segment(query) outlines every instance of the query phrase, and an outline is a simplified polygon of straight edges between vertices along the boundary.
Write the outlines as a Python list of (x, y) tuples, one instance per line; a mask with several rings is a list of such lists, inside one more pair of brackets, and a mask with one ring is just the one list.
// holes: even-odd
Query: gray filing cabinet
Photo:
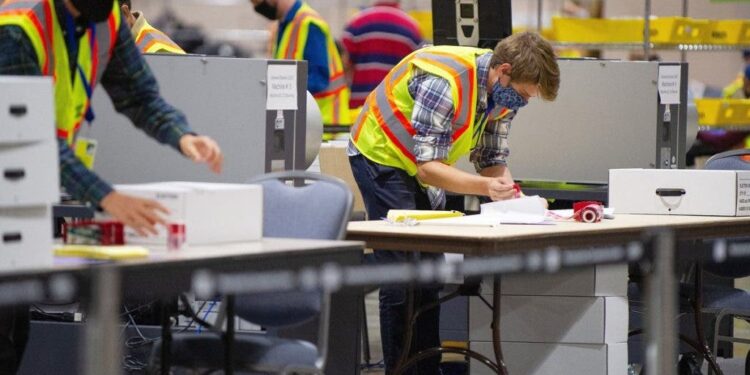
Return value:
[(22, 77), (0, 76), (0, 255), (0, 271), (46, 267), (52, 265), (52, 242), (51, 205), (59, 200), (59, 174), (53, 100), (53, 86), (51, 77)]

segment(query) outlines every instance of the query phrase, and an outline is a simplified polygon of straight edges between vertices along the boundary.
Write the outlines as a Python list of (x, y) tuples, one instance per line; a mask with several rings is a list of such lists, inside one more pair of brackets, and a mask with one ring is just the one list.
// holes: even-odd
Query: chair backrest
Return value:
[[(353, 195), (344, 182), (334, 177), (300, 171), (287, 171), (262, 175), (248, 182), (263, 186), (263, 237), (276, 237), (310, 239), (343, 239), (352, 209)], [(294, 291), (282, 293), (267, 293), (239, 296), (236, 301), (236, 314), (246, 320), (267, 327), (280, 327), (301, 324), (318, 316), (321, 312), (321, 293)]]
[[(249, 182), (263, 186), (263, 196), (264, 208), (263, 229), (264, 237), (277, 237), (315, 239), (343, 239), (346, 234), (346, 227), (352, 211), (353, 199), (352, 193), (344, 182), (334, 177), (300, 171), (287, 171), (263, 175)], [(295, 184), (287, 184), (288, 180)]]
[(750, 162), (746, 161), (742, 156), (750, 155), (750, 149), (739, 149), (737, 150), (730, 150), (714, 155), (708, 159), (705, 165), (705, 169), (714, 170), (750, 170)]
[[(720, 153), (713, 156), (706, 162), (705, 169), (714, 170), (750, 170), (750, 162), (746, 161), (742, 156), (750, 155), (750, 149), (739, 149), (737, 150), (731, 150)], [(704, 269), (709, 272), (718, 276), (732, 278), (738, 278), (750, 276), (750, 260), (742, 259), (733, 259), (727, 262), (721, 263), (709, 263), (705, 264)], [(730, 241), (729, 246), (733, 243), (746, 243), (750, 242), (750, 238), (743, 238), (739, 239), (734, 239)]]

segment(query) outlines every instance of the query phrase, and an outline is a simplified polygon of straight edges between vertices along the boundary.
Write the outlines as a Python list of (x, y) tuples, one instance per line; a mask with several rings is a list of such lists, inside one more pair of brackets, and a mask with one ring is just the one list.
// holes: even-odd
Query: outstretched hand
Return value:
[(221, 173), (223, 162), (223, 155), (219, 146), (212, 138), (205, 136), (200, 136), (190, 134), (182, 136), (179, 143), (181, 152), (196, 163), (206, 163), (214, 173)]
[(132, 228), (141, 236), (153, 235), (157, 235), (156, 224), (166, 226), (166, 222), (161, 214), (169, 214), (169, 210), (156, 201), (148, 199), (131, 196), (114, 191), (105, 196), (100, 205), (103, 209), (117, 220)]

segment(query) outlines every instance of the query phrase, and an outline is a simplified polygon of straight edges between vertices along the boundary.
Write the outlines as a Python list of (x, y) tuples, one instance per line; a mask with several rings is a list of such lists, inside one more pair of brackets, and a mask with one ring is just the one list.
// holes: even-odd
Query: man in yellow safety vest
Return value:
[[(158, 202), (122, 194), (84, 165), (79, 154), (73, 151), (89, 148), (74, 146), (84, 140), (76, 135), (84, 123), (92, 124), (95, 117), (90, 103), (94, 88), (101, 82), (117, 110), (131, 119), (134, 124), (159, 142), (167, 144), (194, 161), (208, 164), (214, 172), (220, 172), (223, 160), (222, 152), (215, 141), (208, 137), (195, 134), (189, 127), (183, 114), (164, 101), (160, 95), (155, 79), (134, 43), (129, 29), (123, 21), (119, 4), (112, 0), (5, 0), (0, 6), (0, 75), (42, 75), (54, 78), (55, 115), (61, 183), (70, 194), (78, 200), (98, 205), (118, 220), (131, 227), (141, 234), (156, 233), (156, 224), (165, 225), (165, 220), (159, 213), (168, 211)], [(0, 310), (0, 368), (14, 374), (23, 353), (28, 332), (28, 309), (16, 311)]]
[[(556, 98), (559, 85), (559, 70), (551, 45), (535, 33), (519, 33), (502, 40), (494, 50), (448, 46), (427, 47), (414, 52), (393, 68), (380, 85), (368, 96), (362, 111), (352, 127), (348, 152), (353, 174), (362, 194), (369, 218), (378, 219), (386, 217), (389, 209), (443, 209), (445, 202), (444, 191), (488, 197), (493, 200), (511, 199), (516, 195), (513, 178), (507, 166), (509, 151), (507, 141), (511, 120), (530, 98), (538, 96), (550, 101)], [(380, 289), (381, 333), (386, 371), (390, 374), (401, 354), (407, 302), (405, 287), (386, 286)], [(421, 314), (414, 328), (411, 352), (415, 353), (439, 345), (439, 306)], [(437, 301), (438, 291), (435, 287), (415, 290), (415, 310)], [(374, 250), (375, 260), (383, 263), (412, 260), (405, 252)], [(468, 174), (452, 165), (468, 154), (479, 174)], [(436, 374), (439, 359), (420, 361), (419, 374)], [(416, 253), (422, 259), (432, 259), (443, 255)]]
[(155, 28), (148, 23), (143, 13), (139, 11), (133, 11), (132, 8), (131, 0), (120, 0), (121, 8), (124, 17), (130, 28), (137, 46), (142, 53), (162, 53), (185, 54), (185, 51), (163, 32)]
[(320, 109), (324, 125), (333, 126), (347, 126), (351, 124), (348, 105), (350, 93), (344, 72), (342, 61), (327, 23), (318, 13), (302, 0), (251, 0), (257, 13), (271, 20), (278, 20), (279, 24), (273, 56), (277, 59), (307, 60), (308, 64), (308, 89), (313, 95)]

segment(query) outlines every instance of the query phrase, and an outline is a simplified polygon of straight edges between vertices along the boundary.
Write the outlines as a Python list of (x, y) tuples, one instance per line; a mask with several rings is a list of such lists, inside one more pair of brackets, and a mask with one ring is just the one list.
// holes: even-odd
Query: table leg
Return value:
[(121, 281), (119, 271), (113, 268), (104, 266), (93, 270), (92, 274), (90, 298), (91, 306), (85, 328), (85, 375), (118, 374), (122, 372), (121, 361), (122, 357), (119, 326), (119, 310), (121, 294)]
[(495, 359), (500, 375), (508, 375), (507, 367), (504, 362), (501, 344), (500, 330), (501, 308), (500, 274), (493, 276), (493, 305), (492, 336)]
[(161, 312), (161, 335), (162, 339), (160, 357), (160, 371), (161, 375), (169, 375), (171, 367), (171, 351), (172, 335), (171, 331), (172, 327), (171, 320), (171, 312), (166, 301), (162, 301)]
[(223, 336), (224, 342), (224, 372), (226, 375), (230, 375), (234, 374), (233, 359), (233, 352), (235, 333), (235, 297), (231, 295), (227, 295), (224, 299), (223, 303), (225, 304), (227, 320), (226, 321), (226, 331)]
[(647, 336), (646, 349), (646, 374), (676, 375), (676, 368), (677, 348), (676, 344), (677, 332), (676, 326), (677, 306), (677, 289), (675, 273), (675, 243), (674, 232), (667, 230), (662, 230), (655, 234), (650, 245), (653, 259), (652, 268), (646, 275), (646, 293), (647, 311), (646, 332)]

